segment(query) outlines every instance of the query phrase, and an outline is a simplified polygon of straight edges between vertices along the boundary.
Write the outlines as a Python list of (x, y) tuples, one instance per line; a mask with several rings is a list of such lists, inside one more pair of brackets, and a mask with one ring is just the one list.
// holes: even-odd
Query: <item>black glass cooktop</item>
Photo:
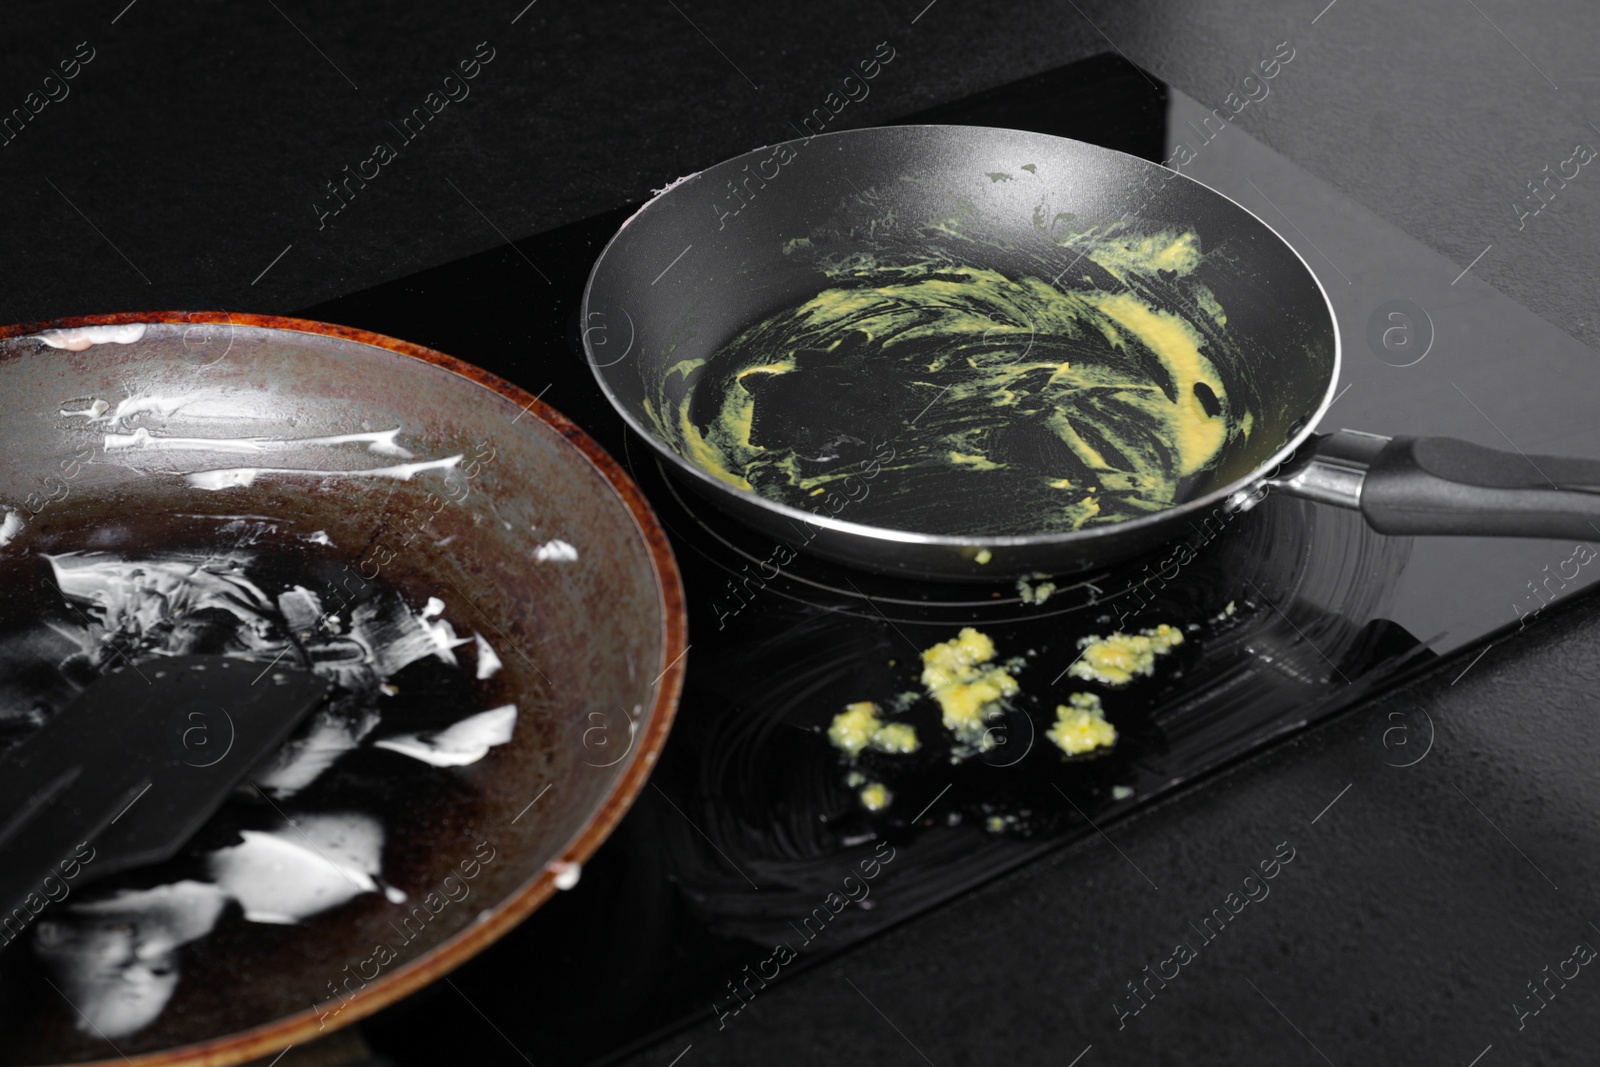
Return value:
[[(601, 249), (636, 204), (302, 312), (304, 316), (399, 336), (475, 362), (529, 389), (582, 425), (633, 474), (669, 531), (688, 591), (691, 651), (678, 721), (651, 784), (576, 884), (451, 978), (364, 1023), (370, 1044), (401, 1065), (445, 1062), (579, 1064), (602, 1061), (696, 1016), (729, 1025), (776, 981), (1113, 820), (1287, 733), (1348, 707), (1446, 652), (1487, 636), (1590, 582), (1564, 542), (1382, 538), (1351, 513), (1276, 496), (1226, 522), (1195, 527), (1186, 542), (1117, 568), (1057, 578), (1048, 597), (1009, 581), (985, 585), (912, 584), (818, 561), (735, 524), (671, 478), (604, 401), (583, 354), (579, 334), (625, 348), (627, 324), (578, 321), (583, 281)], [(1247, 95), (1231, 94), (1214, 109), (1171, 90), (1115, 56), (1101, 56), (903, 120), (1003, 126), (1069, 136), (1174, 164), (1253, 210), (1301, 252), (1335, 302), (1344, 346), (1339, 396), (1323, 425), (1390, 434), (1446, 433), (1503, 448), (1600, 456), (1600, 433), (1580, 399), (1600, 389), (1593, 353), (1246, 135), (1232, 120), (1246, 107), (1264, 111), (1297, 74), (1292, 54)], [(920, 651), (970, 625), (991, 636), (1001, 660), (1019, 657), (1017, 710), (995, 725), (991, 750), (954, 764), (930, 699), (911, 700), (903, 716), (927, 742), (913, 756), (865, 754), (854, 769), (888, 788), (888, 806), (868, 812), (824, 732), (833, 716), (854, 701), (888, 702), (919, 689)], [(1186, 637), (1151, 676), (1112, 691), (1067, 675), (1083, 635), (1175, 625)], [(1100, 692), (1121, 740), (1105, 757), (1067, 760), (1043, 735), (1057, 705), (1086, 688)], [(605, 730), (594, 737), (596, 758), (613, 758)], [(1568, 382), (1534, 395), (1523, 381)]]

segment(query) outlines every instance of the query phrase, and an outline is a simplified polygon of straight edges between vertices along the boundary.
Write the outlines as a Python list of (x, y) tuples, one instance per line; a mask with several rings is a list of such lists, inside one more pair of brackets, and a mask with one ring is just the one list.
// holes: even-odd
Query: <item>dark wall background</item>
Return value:
[[(873, 123), (1114, 47), (1190, 94), (1215, 104), (1281, 40), (1298, 49), (1293, 72), (1238, 120), (1251, 132), (1462, 265), (1493, 241), (1477, 272), (1565, 329), (1592, 340), (1600, 304), (1591, 281), (1600, 221), (1600, 177), (1585, 170), (1555, 205), (1518, 233), (1511, 201), (1594, 130), (1600, 7), (1575, 1), (1526, 5), (1504, 0), (1339, 0), (1312, 24), (1326, 0), (1008, 3), (979, 0), (765, 3), (702, 0), (611, 2), (313, 4), (300, 0), (102, 3), (11, 5), (0, 28), (0, 115), (23, 101), (84, 40), (96, 56), (0, 153), (0, 221), (10, 249), (0, 279), (0, 319), (27, 320), (66, 314), (169, 307), (288, 311), (649, 195), (651, 188), (754, 145), (781, 140), (857, 61), (888, 40), (897, 57), (838, 125)], [(482, 40), (495, 52), (460, 103), (450, 103), (409, 146), (386, 125), (409, 112)], [(321, 231), (313, 204), (329, 196), (323, 184), (360, 163), (385, 138), (400, 154)]]

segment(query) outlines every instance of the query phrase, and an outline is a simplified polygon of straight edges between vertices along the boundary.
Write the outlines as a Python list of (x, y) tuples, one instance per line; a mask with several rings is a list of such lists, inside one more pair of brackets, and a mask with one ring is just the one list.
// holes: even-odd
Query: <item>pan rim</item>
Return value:
[(1010, 128), (949, 124), (893, 124), (830, 132), (758, 147), (671, 182), (627, 218), (603, 248), (586, 280), (580, 311), (581, 321), (586, 323), (597, 273), (631, 224), (664, 199), (714, 170), (757, 157), (780, 146), (807, 144), (816, 139), (860, 137), (891, 130), (969, 131), (991, 134), (999, 132), (1051, 142), (1063, 142), (1129, 161), (1148, 172), (1152, 168), (1182, 179), (1231, 204), (1265, 230), (1295, 257), (1320, 294), (1333, 339), (1333, 359), (1320, 402), (1283, 446), (1247, 474), (1194, 499), (1138, 517), (1065, 533), (1010, 535), (943, 535), (852, 522), (799, 509), (729, 484), (700, 469), (656, 436), (616, 397), (603, 371), (609, 365), (596, 362), (587, 331), (580, 331), (587, 363), (609, 404), (625, 423), (677, 469), (692, 476), (698, 483), (783, 517), (844, 536), (885, 543), (963, 548), (1039, 548), (1084, 546), (1111, 536), (1153, 528), (1205, 510), (1265, 481), (1315, 433), (1332, 402), (1343, 363), (1342, 337), (1337, 315), (1325, 286), (1304, 256), (1262, 217), (1227, 194), (1181, 172), (1132, 154), (1069, 138)]
[(557, 892), (555, 863), (584, 865), (635, 803), (660, 755), (677, 712), (688, 652), (686, 602), (680, 572), (663, 527), (640, 489), (619, 463), (577, 424), (524, 389), (484, 369), (430, 348), (358, 328), (282, 316), (222, 311), (148, 311), (76, 316), (0, 326), (0, 341), (26, 338), (50, 330), (133, 324), (185, 325), (220, 324), (349, 340), (438, 367), (504, 397), (544, 423), (579, 451), (619, 498), (632, 519), (650, 557), (662, 615), (662, 671), (650, 718), (632, 760), (585, 825), (538, 874), (525, 882), (482, 918), (405, 964), (373, 980), (352, 995), (335, 1018), (323, 1023), (314, 1007), (229, 1034), (163, 1050), (97, 1060), (74, 1061), (71, 1067), (232, 1067), (352, 1024), (437, 981), (493, 944)]

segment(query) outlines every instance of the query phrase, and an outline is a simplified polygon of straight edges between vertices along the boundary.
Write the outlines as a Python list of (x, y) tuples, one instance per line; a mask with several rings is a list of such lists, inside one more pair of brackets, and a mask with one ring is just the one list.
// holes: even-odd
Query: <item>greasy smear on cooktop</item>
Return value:
[(647, 410), (659, 433), (692, 463), (726, 483), (810, 512), (835, 482), (860, 473), (866, 456), (892, 454), (864, 492), (849, 492), (848, 521), (953, 535), (1056, 533), (1135, 517), (1172, 506), (1236, 436), (1250, 434), (1252, 415), (1234, 408), (1216, 365), (1227, 362), (1226, 313), (1209, 289), (1190, 277), (1203, 259), (1197, 234), (1184, 229), (1139, 234), (1121, 226), (1067, 238), (1058, 281), (1006, 274), (939, 256), (889, 262), (858, 253), (827, 266), (827, 286), (802, 303), (781, 310), (746, 329), (706, 359), (686, 359), (669, 368)]

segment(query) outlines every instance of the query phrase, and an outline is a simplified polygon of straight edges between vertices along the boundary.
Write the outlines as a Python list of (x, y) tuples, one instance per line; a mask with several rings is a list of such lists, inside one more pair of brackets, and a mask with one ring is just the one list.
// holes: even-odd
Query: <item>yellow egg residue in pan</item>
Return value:
[(945, 534), (1059, 533), (1148, 514), (1179, 502), (1185, 480), (1204, 472), (1251, 422), (1249, 411), (1235, 410), (1213, 359), (1227, 317), (1209, 289), (1189, 278), (1203, 258), (1192, 230), (1139, 235), (1119, 230), (1067, 239), (1086, 248), (1083, 264), (1056, 283), (935, 257), (888, 263), (859, 252), (832, 265), (824, 289), (753, 324), (706, 359), (681, 361), (664, 375), (646, 411), (660, 436), (695, 466), (730, 485), (812, 512), (821, 495), (887, 441), (893, 449), (869, 489), (848, 502), (850, 521)]

